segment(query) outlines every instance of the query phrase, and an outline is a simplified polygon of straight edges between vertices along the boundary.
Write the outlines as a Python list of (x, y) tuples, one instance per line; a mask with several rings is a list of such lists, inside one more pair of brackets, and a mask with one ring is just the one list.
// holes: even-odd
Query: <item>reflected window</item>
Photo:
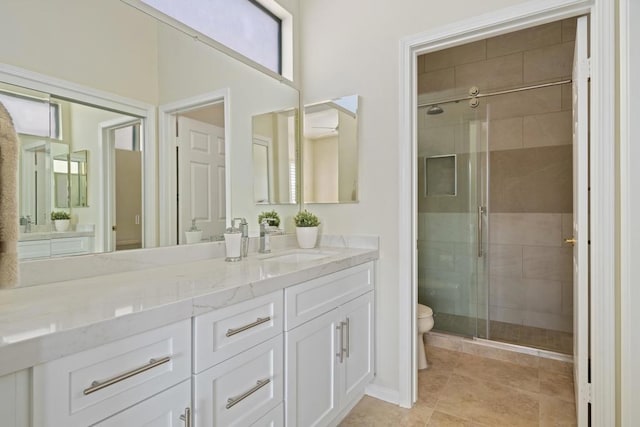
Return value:
[(282, 20), (269, 10), (256, 1), (250, 0), (192, 0), (188, 2), (179, 2), (172, 0), (141, 0), (146, 4), (245, 56), (254, 61), (277, 73), (282, 75), (282, 51), (281, 47), (282, 33)]
[(0, 100), (11, 115), (17, 133), (21, 134), (61, 139), (60, 122), (60, 108), (59, 104), (50, 102), (48, 99), (43, 99), (5, 92), (0, 92)]

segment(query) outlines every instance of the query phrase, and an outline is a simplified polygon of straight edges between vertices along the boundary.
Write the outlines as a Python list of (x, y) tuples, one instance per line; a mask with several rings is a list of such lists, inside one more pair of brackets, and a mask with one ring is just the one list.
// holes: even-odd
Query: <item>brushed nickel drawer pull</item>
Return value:
[(149, 370), (153, 368), (169, 362), (171, 359), (170, 355), (157, 359), (151, 358), (148, 364), (145, 365), (126, 372), (101, 382), (96, 380), (92, 382), (90, 387), (84, 389), (83, 394), (88, 395), (95, 392), (117, 383)]
[(185, 410), (184, 414), (181, 414), (179, 418), (182, 421), (185, 423), (185, 427), (191, 427), (192, 423), (191, 422), (191, 410), (188, 406)]
[(256, 321), (246, 325), (240, 327), (235, 329), (229, 329), (226, 333), (226, 337), (230, 337), (237, 334), (267, 322), (271, 320), (271, 316), (268, 316), (264, 318), (257, 318), (257, 320)]
[(270, 377), (265, 379), (257, 381), (255, 386), (240, 395), (233, 397), (227, 399), (226, 410), (231, 408), (257, 391), (271, 382)]

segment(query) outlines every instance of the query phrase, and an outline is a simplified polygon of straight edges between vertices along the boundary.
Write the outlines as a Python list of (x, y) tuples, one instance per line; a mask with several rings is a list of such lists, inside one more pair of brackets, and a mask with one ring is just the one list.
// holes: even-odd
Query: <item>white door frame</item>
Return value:
[(593, 425), (615, 425), (616, 363), (615, 316), (615, 196), (615, 37), (617, 29), (615, 22), (615, 3), (605, 0), (533, 0), (519, 5), (462, 21), (400, 40), (400, 76), (399, 135), (400, 147), (399, 170), (399, 241), (398, 256), (400, 289), (399, 294), (399, 405), (409, 408), (415, 400), (417, 377), (415, 355), (416, 343), (417, 261), (416, 256), (417, 218), (416, 213), (417, 93), (417, 56), (423, 54), (554, 21), (583, 14), (590, 14), (591, 74), (590, 172), (591, 194), (590, 207), (591, 251), (590, 256), (592, 305), (590, 309), (591, 317), (591, 343), (592, 417)]
[(175, 199), (177, 193), (176, 182), (176, 156), (175, 152), (176, 140), (176, 124), (173, 117), (176, 113), (189, 111), (215, 103), (224, 102), (225, 169), (226, 215), (228, 225), (230, 225), (231, 217), (231, 170), (230, 166), (231, 154), (230, 150), (231, 142), (231, 97), (229, 87), (174, 102), (161, 105), (159, 109), (159, 168), (162, 172), (159, 177), (159, 216), (160, 246), (177, 245), (175, 229), (177, 214), (177, 206)]
[(0, 80), (7, 83), (28, 88), (56, 96), (137, 117), (142, 118), (143, 145), (143, 191), (144, 227), (144, 247), (157, 247), (156, 218), (156, 191), (155, 182), (157, 174), (156, 159), (156, 117), (154, 105), (102, 91), (75, 83), (10, 65), (0, 63)]
[[(104, 199), (103, 209), (100, 211), (98, 220), (97, 229), (103, 231), (102, 235), (96, 240), (96, 247), (102, 247), (105, 252), (115, 251), (116, 247), (111, 226), (115, 221), (115, 158), (114, 154), (115, 146), (115, 140), (111, 137), (110, 132), (115, 129), (139, 123), (142, 129), (144, 125), (144, 120), (132, 117), (122, 117), (99, 123), (99, 151), (102, 156), (98, 178), (100, 191)], [(143, 227), (142, 239), (143, 243), (143, 248), (147, 248), (146, 243), (146, 208), (144, 202), (142, 207)], [(143, 175), (143, 202), (146, 191), (144, 185), (144, 172)], [(144, 133), (141, 138), (144, 143)]]
[(640, 395), (640, 334), (638, 334), (640, 294), (638, 283), (640, 279), (640, 223), (637, 219), (640, 215), (640, 199), (637, 188), (640, 177), (640, 169), (635, 165), (640, 155), (640, 123), (637, 119), (640, 115), (640, 84), (637, 79), (640, 72), (640, 53), (637, 48), (637, 43), (640, 33), (637, 23), (640, 18), (640, 6), (636, 0), (620, 0), (620, 7), (620, 150), (620, 209), (621, 213), (620, 236), (620, 279), (621, 283), (620, 300), (621, 334), (620, 398), (621, 416), (620, 425), (625, 426), (640, 425), (640, 407), (637, 403)]

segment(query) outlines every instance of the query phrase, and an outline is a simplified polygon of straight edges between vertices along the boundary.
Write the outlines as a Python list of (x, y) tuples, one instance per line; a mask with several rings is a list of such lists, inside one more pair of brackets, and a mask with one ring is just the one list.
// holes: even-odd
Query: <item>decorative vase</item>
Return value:
[(310, 249), (315, 247), (318, 233), (318, 226), (314, 227), (296, 227), (296, 234), (299, 247), (303, 249)]
[(61, 232), (67, 231), (69, 227), (70, 221), (71, 220), (66, 219), (64, 220), (54, 220), (54, 224), (56, 231)]

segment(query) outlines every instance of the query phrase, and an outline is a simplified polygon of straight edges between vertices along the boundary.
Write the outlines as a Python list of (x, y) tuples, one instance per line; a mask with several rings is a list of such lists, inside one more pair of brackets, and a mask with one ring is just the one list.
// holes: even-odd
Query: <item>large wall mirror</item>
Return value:
[[(255, 186), (277, 189), (276, 178), (253, 170), (253, 118), (267, 111), (287, 112), (296, 118), (300, 107), (298, 90), (203, 42), (161, 16), (156, 17), (125, 2), (94, 0), (52, 0), (43, 2), (27, 1), (6, 3), (0, 16), (0, 32), (6, 40), (20, 40), (20, 50), (8, 43), (0, 45), (0, 95), (40, 103), (43, 127), (41, 132), (18, 130), (21, 144), (20, 187), (21, 245), (34, 248), (22, 259), (151, 247), (184, 243), (184, 230), (193, 222), (203, 230), (203, 241), (215, 240), (233, 217), (247, 217), (252, 235), (258, 234), (257, 215), (264, 209), (255, 201)], [(71, 226), (64, 232), (55, 231), (50, 215), (61, 210), (71, 215)], [(57, 252), (56, 238), (86, 238), (77, 251)], [(296, 204), (279, 208), (286, 225), (297, 210)], [(189, 151), (210, 153), (219, 160), (205, 161), (197, 154), (189, 161)], [(295, 134), (289, 142), (295, 159), (299, 144)], [(176, 136), (178, 122), (188, 123), (180, 139)], [(185, 187), (181, 177), (193, 177), (193, 186)], [(255, 182), (261, 175), (268, 183)], [(216, 134), (201, 131), (216, 128)], [(69, 94), (84, 93), (77, 99)]]
[(358, 201), (358, 95), (351, 95), (332, 100), (306, 105), (304, 111), (303, 162), (303, 203), (346, 203)]

